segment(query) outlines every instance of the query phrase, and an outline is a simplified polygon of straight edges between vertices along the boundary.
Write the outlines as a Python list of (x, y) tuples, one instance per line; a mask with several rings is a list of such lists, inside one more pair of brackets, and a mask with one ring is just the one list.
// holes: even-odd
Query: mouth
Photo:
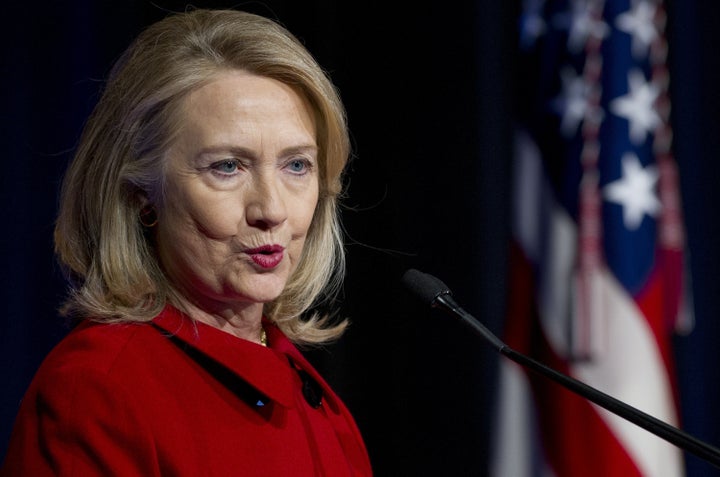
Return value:
[(270, 245), (265, 245), (255, 248), (246, 250), (245, 252), (255, 264), (264, 269), (272, 269), (278, 266), (284, 257), (284, 247), (274, 244)]

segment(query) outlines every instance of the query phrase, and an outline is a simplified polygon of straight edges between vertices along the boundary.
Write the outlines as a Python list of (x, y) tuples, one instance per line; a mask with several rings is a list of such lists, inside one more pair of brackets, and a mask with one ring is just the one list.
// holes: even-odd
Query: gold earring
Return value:
[(139, 215), (139, 220), (142, 225), (147, 228), (152, 228), (158, 223), (158, 219), (157, 214), (153, 206), (147, 205), (140, 210)]

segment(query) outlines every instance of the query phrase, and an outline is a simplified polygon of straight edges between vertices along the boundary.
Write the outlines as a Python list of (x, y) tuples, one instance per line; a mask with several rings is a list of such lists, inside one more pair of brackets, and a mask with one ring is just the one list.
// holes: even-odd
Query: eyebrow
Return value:
[[(215, 154), (228, 153), (233, 155), (242, 157), (255, 158), (256, 154), (252, 149), (236, 146), (217, 145), (203, 148), (197, 153), (197, 157), (209, 154)], [(316, 144), (301, 144), (300, 145), (292, 146), (285, 148), (280, 151), (280, 156), (287, 156), (300, 153), (312, 154), (316, 154), (319, 148)]]

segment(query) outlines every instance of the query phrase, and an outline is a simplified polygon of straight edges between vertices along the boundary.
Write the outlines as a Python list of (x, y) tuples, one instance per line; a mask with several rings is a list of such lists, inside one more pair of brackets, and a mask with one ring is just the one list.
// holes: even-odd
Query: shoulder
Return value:
[[(97, 393), (105, 394), (110, 393), (132, 395), (138, 378), (145, 373), (146, 364), (143, 364), (143, 348), (162, 346), (163, 338), (151, 324), (104, 324), (85, 322), (80, 324), (55, 346), (44, 360), (35, 375), (25, 398), (35, 397), (43, 401), (56, 401), (63, 402), (74, 395), (77, 400)], [(64, 402), (68, 406), (73, 406), (73, 402)]]
[(119, 475), (159, 475), (154, 468), (156, 460), (152, 454), (152, 430), (124, 369), (115, 367), (124, 361), (124, 356), (138, 339), (152, 330), (151, 325), (80, 325), (56, 346), (47, 357), (36, 374), (21, 404), (12, 434), (8, 455), (14, 456), (8, 471), (12, 475), (107, 475), (107, 469), (111, 468)]
[(83, 369), (89, 372), (104, 374), (112, 372), (117, 363), (121, 362), (126, 355), (134, 353), (139, 342), (150, 340), (160, 340), (160, 336), (150, 323), (138, 323), (104, 324), (88, 322), (83, 322), (70, 332), (48, 355), (40, 368), (39, 373), (55, 370), (60, 371), (72, 369)]

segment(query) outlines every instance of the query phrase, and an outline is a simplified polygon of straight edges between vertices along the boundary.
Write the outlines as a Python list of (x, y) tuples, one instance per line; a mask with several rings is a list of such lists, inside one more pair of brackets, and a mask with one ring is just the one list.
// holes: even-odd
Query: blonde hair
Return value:
[(278, 325), (295, 343), (320, 343), (340, 336), (347, 321), (332, 324), (329, 315), (317, 311), (335, 298), (344, 277), (344, 252), (338, 216), (338, 199), (342, 189), (342, 176), (350, 151), (345, 112), (335, 87), (313, 57), (289, 31), (270, 19), (240, 11), (200, 9), (170, 16), (146, 28), (125, 52), (113, 69), (105, 89), (84, 130), (77, 152), (64, 178), (54, 244), (59, 259), (68, 269), (72, 286), (62, 313), (102, 322), (151, 321), (167, 303), (177, 304), (172, 286), (162, 270), (152, 244), (152, 237), (139, 221), (140, 210), (146, 202), (157, 204), (163, 200), (164, 155), (178, 132), (182, 99), (211, 80), (221, 71), (239, 69), (287, 83), (305, 96), (316, 119), (320, 170), (320, 194), (301, 260), (278, 299), (265, 304), (264, 315)]

